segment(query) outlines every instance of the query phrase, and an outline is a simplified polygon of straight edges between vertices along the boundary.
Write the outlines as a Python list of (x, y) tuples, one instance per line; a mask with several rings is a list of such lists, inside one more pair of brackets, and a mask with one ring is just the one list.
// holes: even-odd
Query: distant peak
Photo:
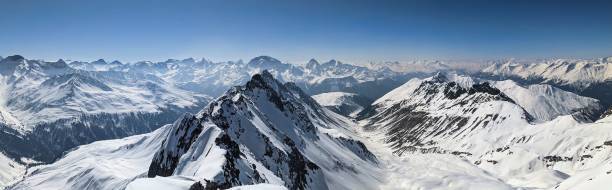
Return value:
[(308, 63), (311, 64), (319, 64), (319, 62), (315, 59), (313, 58), (309, 60)]
[(10, 56), (6, 57), (6, 60), (14, 61), (18, 61), (25, 60), (25, 58), (23, 56), (19, 55), (12, 55), (14, 56)]
[(170, 63), (177, 62), (180, 60), (174, 59), (166, 59), (168, 60), (164, 61), (164, 63)]
[(447, 82), (448, 80), (447, 76), (441, 72), (437, 72), (434, 76), (431, 77), (431, 81), (434, 82)]
[(120, 61), (116, 60), (112, 62), (110, 63), (112, 64), (116, 64), (114, 65), (118, 64), (121, 65), (122, 63)]
[(252, 65), (256, 65), (269, 63), (276, 64), (281, 64), (282, 62), (272, 57), (268, 56), (259, 56), (250, 60), (248, 64)]
[(202, 58), (200, 61), (200, 63), (212, 63), (212, 61), (205, 59), (207, 58)]
[(318, 61), (314, 59), (310, 59), (306, 65), (307, 70), (308, 69), (312, 69), (316, 68), (319, 64), (319, 62)]
[(98, 59), (98, 60), (93, 62), (93, 63), (98, 64), (106, 64), (107, 62), (103, 59)]
[(186, 58), (188, 59), (183, 59), (182, 62), (191, 63), (195, 63), (195, 59), (193, 58)]

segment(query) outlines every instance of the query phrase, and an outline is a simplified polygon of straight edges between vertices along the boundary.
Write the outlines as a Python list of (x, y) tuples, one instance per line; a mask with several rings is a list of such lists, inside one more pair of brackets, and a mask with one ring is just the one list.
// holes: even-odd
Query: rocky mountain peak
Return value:
[(312, 69), (310, 70), (314, 69), (320, 65), (318, 61), (313, 58), (314, 59), (311, 59), (307, 62), (306, 67), (308, 69)]

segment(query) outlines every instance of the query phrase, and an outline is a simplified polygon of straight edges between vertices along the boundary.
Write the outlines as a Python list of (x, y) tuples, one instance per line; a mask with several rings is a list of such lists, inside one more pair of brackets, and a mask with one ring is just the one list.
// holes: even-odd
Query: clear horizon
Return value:
[(285, 62), (300, 64), (314, 57), (321, 62), (334, 59), (349, 63), (361, 64), (369, 62), (394, 61), (401, 62), (418, 59), (452, 60), (457, 59), (483, 60), (513, 58), (525, 59), (546, 58), (594, 58), (612, 56), (612, 2), (602, 1), (591, 1), (587, 3), (560, 1), (499, 1), (495, 2), (479, 1), (458, 2), (454, 1), (305, 1), (180, 1), (176, 2), (154, 1), (73, 1), (69, 0), (51, 1), (0, 1), (5, 8), (0, 14), (0, 53), (3, 57), (18, 54), (30, 59), (41, 59), (49, 61), (60, 59), (91, 61), (102, 58), (108, 61), (118, 60), (122, 62), (151, 61), (163, 61), (167, 59), (204, 58), (214, 61), (247, 60), (260, 55), (267, 55)]

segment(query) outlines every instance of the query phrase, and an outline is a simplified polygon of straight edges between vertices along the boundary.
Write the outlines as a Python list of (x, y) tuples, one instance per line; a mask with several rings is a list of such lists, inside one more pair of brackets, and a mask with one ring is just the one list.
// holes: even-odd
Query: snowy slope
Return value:
[(0, 154), (0, 187), (4, 187), (17, 180), (21, 179), (22, 175), (24, 174), (26, 169), (25, 166), (4, 155), (1, 151)]
[(52, 164), (33, 167), (28, 170), (25, 180), (21, 181), (8, 189), (90, 189), (121, 189), (125, 188), (127, 184), (136, 178), (146, 176), (153, 154), (161, 144), (163, 139), (168, 133), (172, 126), (168, 125), (148, 134), (138, 135), (120, 139), (100, 141), (91, 144), (80, 146)]
[[(140, 178), (129, 184), (126, 190), (189, 190), (194, 181), (190, 179), (176, 176), (169, 177), (142, 178)], [(261, 183), (261, 184), (250, 185), (238, 186), (230, 188), (228, 190), (287, 190), (287, 188), (283, 186), (270, 184)]]
[(345, 116), (354, 117), (360, 112), (364, 110), (365, 107), (369, 105), (371, 101), (364, 97), (359, 96), (358, 94), (343, 92), (331, 92), (327, 93), (318, 94), (311, 97), (316, 100), (319, 104), (337, 113)]

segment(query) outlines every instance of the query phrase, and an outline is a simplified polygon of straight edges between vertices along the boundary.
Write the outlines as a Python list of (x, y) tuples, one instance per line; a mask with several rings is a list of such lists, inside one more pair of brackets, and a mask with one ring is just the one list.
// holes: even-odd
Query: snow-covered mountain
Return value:
[[(581, 96), (574, 93), (563, 90), (547, 84), (522, 85), (510, 80), (499, 81), (487, 80), (460, 75), (453, 73), (442, 74), (438, 73), (439, 76), (448, 82), (456, 83), (457, 85), (466, 89), (471, 88), (474, 84), (483, 83), (487, 83), (501, 92), (521, 107), (525, 109), (533, 118), (539, 121), (549, 121), (559, 116), (568, 115), (573, 115), (577, 120), (584, 121), (592, 121), (598, 119), (604, 108), (597, 99)], [(373, 103), (373, 107), (387, 107), (404, 100), (420, 87), (421, 83), (429, 79), (422, 79), (414, 78), (403, 85), (391, 91)]]
[(265, 183), (284, 186), (292, 189), (372, 189), (376, 179), (375, 168), (377, 160), (355, 136), (348, 128), (350, 121), (322, 107), (292, 83), (283, 84), (273, 78), (271, 73), (265, 71), (255, 75), (245, 85), (232, 88), (197, 114), (185, 114), (173, 124), (148, 134), (117, 140), (102, 141), (80, 147), (53, 164), (32, 168), (25, 179), (10, 189), (121, 189), (136, 178), (155, 177), (148, 179), (136, 180), (134, 187), (144, 182), (151, 183), (160, 183), (178, 180), (180, 184), (191, 183), (186, 187), (227, 188), (243, 185)]
[(326, 93), (323, 93), (312, 96), (319, 104), (339, 114), (350, 117), (356, 117), (358, 113), (362, 111), (371, 104), (372, 101), (366, 98), (354, 93), (340, 92), (330, 92)]
[[(21, 170), (0, 176), (1, 183), (8, 183), (14, 176), (21, 175), (26, 166), (39, 161), (46, 163), (53, 161), (71, 148), (98, 140), (118, 138), (149, 132), (172, 121), (181, 114), (192, 111), (206, 104), (212, 98), (184, 90), (153, 75), (116, 71), (85, 71), (72, 68), (65, 61), (47, 62), (39, 60), (28, 60), (16, 54), (0, 61), (0, 151), (4, 156), (14, 161), (13, 167)], [(27, 161), (33, 159), (37, 161)]]
[[(510, 98), (499, 90), (491, 86), (488, 82), (472, 84), (471, 86), (465, 86), (450, 80), (443, 74), (439, 73), (434, 76), (423, 80), (414, 79), (376, 101), (369, 113), (369, 124), (365, 127), (369, 130), (385, 131), (388, 136), (387, 142), (395, 149), (396, 154), (400, 155), (406, 152), (419, 150), (419, 146), (432, 142), (441, 141), (446, 139), (459, 138), (470, 135), (475, 130), (500, 125), (504, 123), (508, 125), (514, 124), (523, 125), (532, 120), (532, 116)], [(434, 151), (446, 151), (444, 150), (430, 150)]]
[(422, 80), (414, 79), (376, 101), (369, 113), (372, 116), (363, 122), (365, 133), (372, 136), (379, 136), (381, 142), (388, 144), (396, 155), (409, 158), (423, 154), (437, 154), (454, 155), (467, 160), (491, 176), (512, 187), (523, 188), (555, 188), (570, 189), (584, 185), (602, 188), (603, 182), (610, 177), (602, 174), (609, 170), (612, 150), (610, 144), (612, 137), (612, 124), (609, 116), (592, 123), (580, 123), (572, 115), (560, 116), (550, 121), (534, 124), (529, 113), (511, 97), (487, 82), (472, 80), (474, 82), (456, 82), (443, 74)]
[(571, 92), (568, 92), (547, 84), (540, 84), (528, 85), (524, 87), (511, 80), (506, 80), (504, 81), (500, 81), (492, 82), (494, 87), (506, 94), (535, 118), (541, 121), (549, 121), (554, 119), (559, 116), (568, 115), (573, 115), (577, 120), (586, 121), (592, 121), (598, 119), (603, 109), (598, 100), (592, 98), (580, 96)]

